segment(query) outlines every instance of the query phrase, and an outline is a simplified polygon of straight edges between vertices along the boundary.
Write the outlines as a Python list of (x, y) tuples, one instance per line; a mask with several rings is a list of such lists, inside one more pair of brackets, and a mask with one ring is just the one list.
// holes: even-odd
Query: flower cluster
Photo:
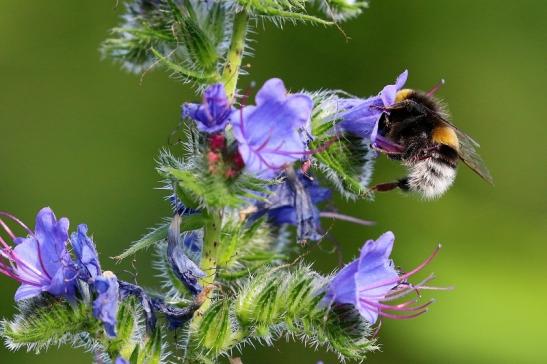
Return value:
[[(121, 299), (133, 295), (141, 299), (148, 308), (149, 322), (155, 323), (154, 310), (164, 313), (173, 319), (179, 319), (188, 315), (188, 311), (171, 308), (161, 300), (148, 297), (140, 287), (119, 280), (113, 272), (102, 271), (95, 244), (87, 234), (89, 228), (84, 224), (79, 225), (76, 232), (72, 232), (70, 240), (68, 234), (69, 222), (67, 218), (57, 219), (51, 208), (45, 207), (38, 212), (34, 231), (13, 215), (6, 212), (0, 212), (0, 216), (8, 219), (27, 232), (28, 237), (17, 237), (7, 222), (0, 218), (0, 226), (16, 247), (11, 246), (0, 236), (2, 247), (0, 253), (4, 261), (0, 261), (0, 273), (5, 275), (21, 283), (15, 295), (15, 300), (19, 301), (31, 299), (43, 293), (47, 293), (55, 297), (64, 297), (70, 301), (81, 300), (85, 295), (84, 285), (92, 289), (95, 297), (92, 306), (93, 316), (103, 323), (106, 335), (115, 338), (119, 304)], [(75, 261), (69, 252), (68, 247), (72, 247), (75, 257)]]
[[(244, 164), (246, 171), (262, 178), (271, 178), (279, 175), (284, 168), (295, 161), (303, 159), (307, 154), (306, 138), (309, 133), (313, 103), (311, 98), (304, 94), (288, 94), (282, 80), (274, 78), (267, 81), (258, 92), (255, 97), (256, 105), (248, 105), (236, 110), (231, 106), (223, 86), (219, 83), (206, 88), (203, 104), (196, 104), (188, 103), (183, 105), (183, 117), (189, 117), (194, 120), (198, 130), (210, 134), (222, 132), (229, 123), (232, 127), (233, 135), (237, 142), (238, 157)], [(211, 138), (213, 150), (218, 148), (221, 138)]]

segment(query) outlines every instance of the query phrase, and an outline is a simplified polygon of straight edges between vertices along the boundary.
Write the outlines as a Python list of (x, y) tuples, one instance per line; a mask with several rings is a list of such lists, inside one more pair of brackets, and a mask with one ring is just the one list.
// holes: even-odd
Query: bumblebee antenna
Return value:
[(431, 96), (435, 94), (445, 83), (445, 80), (443, 79), (441, 79), (438, 83), (433, 86), (430, 91), (427, 92), (427, 96)]

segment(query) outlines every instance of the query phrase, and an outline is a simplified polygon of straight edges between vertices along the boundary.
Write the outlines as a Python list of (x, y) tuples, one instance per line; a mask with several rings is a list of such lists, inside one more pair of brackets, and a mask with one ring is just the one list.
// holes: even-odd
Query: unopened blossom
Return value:
[(96, 292), (97, 296), (93, 303), (93, 315), (102, 322), (106, 333), (111, 337), (116, 337), (116, 326), (119, 301), (119, 286), (117, 278), (111, 271), (105, 271), (103, 274), (95, 278), (93, 285)]
[(297, 226), (297, 239), (302, 242), (309, 240), (318, 240), (322, 237), (320, 225), (320, 211), (316, 205), (330, 198), (332, 192), (327, 188), (321, 187), (318, 182), (300, 171), (296, 172), (289, 170), (283, 183), (272, 186), (272, 191), (265, 202), (259, 202), (256, 206), (258, 210), (252, 218), (257, 218), (267, 213), (270, 222), (276, 225), (288, 224)]
[(98, 254), (93, 240), (87, 236), (88, 227), (84, 224), (80, 224), (76, 232), (71, 233), (71, 244), (74, 250), (79, 268), (81, 278), (87, 281), (101, 275), (101, 267), (99, 261)]
[[(17, 246), (11, 247), (4, 239), (0, 237), (1, 248), (0, 273), (12, 278), (21, 283), (15, 295), (17, 301), (34, 297), (43, 292), (47, 292), (55, 296), (73, 297), (76, 289), (76, 271), (67, 248), (69, 221), (65, 217), (57, 220), (52, 210), (48, 207), (40, 210), (36, 217), (35, 231), (31, 231), (26, 225), (10, 214), (4, 212), (0, 212), (0, 225), (4, 231)], [(14, 222), (25, 229), (29, 235), (24, 238), (17, 238), (4, 220)]]
[(395, 103), (397, 91), (403, 88), (408, 76), (408, 71), (405, 71), (398, 76), (395, 83), (385, 86), (378, 95), (363, 99), (359, 98), (340, 99), (337, 106), (340, 111), (337, 116), (342, 121), (336, 126), (341, 130), (349, 132), (362, 138), (369, 139), (374, 144), (376, 135), (375, 130), (381, 117), (384, 112), (384, 108), (392, 106)]
[(182, 108), (182, 116), (185, 118), (190, 118), (194, 120), (199, 131), (210, 134), (222, 131), (226, 126), (229, 120), (230, 115), (233, 109), (227, 96), (223, 84), (219, 83), (210, 86), (206, 89), (203, 96), (203, 100), (201, 104), (189, 103), (185, 103)]
[(354, 305), (359, 312), (370, 324), (374, 324), (380, 316), (396, 319), (406, 319), (415, 317), (426, 312), (426, 307), (434, 301), (429, 301), (421, 305), (417, 305), (415, 300), (408, 300), (398, 304), (390, 304), (391, 301), (404, 297), (417, 290), (433, 288), (424, 285), (427, 281), (432, 280), (432, 275), (417, 285), (408, 284), (407, 279), (425, 267), (434, 257), (438, 249), (420, 265), (412, 271), (402, 274), (397, 271), (393, 262), (389, 257), (391, 253), (394, 241), (394, 236), (392, 232), (386, 232), (376, 240), (368, 240), (361, 250), (360, 257), (346, 266), (336, 274), (330, 283), (324, 300), (329, 304), (337, 303)]
[(167, 258), (174, 274), (188, 289), (193, 294), (197, 294), (201, 292), (202, 288), (198, 281), (206, 275), (198, 266), (195, 262), (191, 260), (187, 254), (191, 254), (195, 256), (201, 256), (202, 236), (196, 232), (189, 232), (181, 240), (180, 231), (180, 227), (181, 219), (180, 215), (175, 215), (169, 228), (168, 233), (168, 239)]
[(288, 94), (282, 80), (274, 78), (265, 82), (255, 97), (256, 105), (245, 106), (240, 110), (233, 111), (230, 118), (233, 126), (233, 133), (238, 143), (239, 153), (248, 172), (262, 178), (272, 178), (279, 174), (283, 168), (306, 155), (306, 140), (310, 138), (306, 134), (309, 127), (313, 103), (312, 99), (308, 96), (303, 94)]

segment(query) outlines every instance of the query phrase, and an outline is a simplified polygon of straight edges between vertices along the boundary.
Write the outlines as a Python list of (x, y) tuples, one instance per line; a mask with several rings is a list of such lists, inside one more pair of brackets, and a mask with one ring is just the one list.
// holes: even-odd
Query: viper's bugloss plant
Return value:
[(321, 218), (341, 219), (367, 226), (371, 223), (336, 211), (332, 204), (333, 190), (348, 200), (364, 199), (372, 202), (373, 192), (369, 185), (377, 147), (384, 151), (398, 147), (378, 134), (378, 124), (407, 80), (406, 71), (372, 98), (356, 98), (339, 91), (291, 92), (280, 78), (266, 80), (253, 97), (238, 90), (242, 59), (250, 55), (247, 41), (256, 22), (299, 22), (330, 26), (360, 14), (368, 6), (365, 0), (248, 0), (226, 1), (178, 0), (135, 0), (127, 2), (122, 20), (102, 46), (103, 55), (121, 63), (125, 70), (139, 73), (163, 66), (177, 80), (193, 84), (202, 101), (186, 100), (181, 106), (185, 140), (161, 151), (156, 163), (173, 213), (114, 259), (121, 260), (152, 246), (156, 252), (154, 264), (162, 280), (160, 288), (150, 289), (119, 279), (114, 272), (103, 271), (96, 245), (83, 223), (69, 236), (69, 220), (56, 218), (50, 207), (38, 211), (34, 231), (10, 213), (0, 211), (0, 272), (22, 284), (14, 295), (18, 311), (14, 319), (2, 321), (0, 333), (10, 349), (24, 348), (38, 352), (52, 345), (67, 344), (93, 352), (98, 362), (127, 363), (213, 363), (250, 343), (270, 345), (283, 336), (335, 352), (341, 360), (362, 361), (370, 351), (376, 350), (379, 318), (404, 319), (422, 315), (433, 301), (419, 302), (419, 291), (434, 288), (426, 285), (432, 275), (413, 285), (408, 279), (427, 265), (434, 254), (416, 268), (405, 273), (396, 267), (390, 257), (395, 238), (391, 231), (365, 243), (357, 259), (329, 275), (319, 274), (299, 254), (313, 247), (330, 233), (322, 227)]

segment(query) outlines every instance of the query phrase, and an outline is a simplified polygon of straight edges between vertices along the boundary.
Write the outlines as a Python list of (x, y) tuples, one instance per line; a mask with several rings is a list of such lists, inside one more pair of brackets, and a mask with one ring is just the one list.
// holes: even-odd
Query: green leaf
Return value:
[[(136, 253), (141, 250), (148, 248), (161, 242), (166, 239), (170, 223), (170, 221), (161, 224), (154, 228), (140, 239), (132, 243), (131, 247), (127, 249), (121, 254), (112, 258), (118, 260), (122, 260)], [(189, 215), (182, 217), (180, 230), (181, 232), (199, 229), (202, 228), (207, 220), (207, 216), (200, 213)]]
[(307, 0), (286, 0), (282, 1), (276, 0), (236, 0), (244, 9), (252, 14), (266, 17), (277, 23), (284, 20), (299, 21), (325, 25), (331, 25), (334, 23), (306, 13), (306, 4), (311, 2)]
[(327, 17), (337, 22), (345, 21), (353, 18), (361, 14), (364, 9), (368, 8), (370, 2), (361, 0), (320, 0), (320, 7)]

